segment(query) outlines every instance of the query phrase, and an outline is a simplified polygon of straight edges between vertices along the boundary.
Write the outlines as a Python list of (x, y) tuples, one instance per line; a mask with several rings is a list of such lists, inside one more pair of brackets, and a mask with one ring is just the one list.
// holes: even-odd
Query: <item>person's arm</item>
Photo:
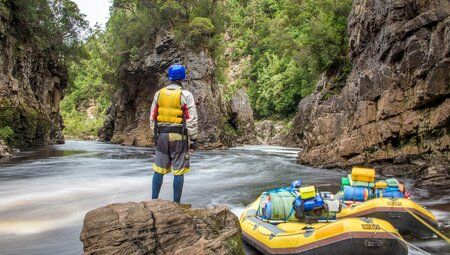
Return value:
[(154, 98), (152, 102), (150, 113), (150, 127), (153, 133), (154, 126), (157, 116), (158, 107), (157, 102), (159, 94), (159, 90), (157, 93), (156, 91)]
[(186, 93), (185, 94), (185, 106), (184, 106), (186, 113), (186, 125), (188, 132), (188, 136), (190, 137), (191, 141), (195, 141), (197, 140), (198, 132), (198, 118), (195, 101), (193, 96), (192, 93), (188, 92)]

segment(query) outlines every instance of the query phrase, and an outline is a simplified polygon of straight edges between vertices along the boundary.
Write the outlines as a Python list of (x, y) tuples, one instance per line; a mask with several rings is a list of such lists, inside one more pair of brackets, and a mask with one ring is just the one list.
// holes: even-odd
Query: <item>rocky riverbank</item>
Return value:
[(0, 6), (0, 61), (1, 65), (0, 76), (0, 130), (7, 145), (17, 148), (23, 148), (37, 145), (63, 143), (64, 139), (62, 132), (63, 122), (59, 110), (60, 101), (63, 97), (63, 90), (66, 86), (68, 80), (66, 67), (61, 65), (60, 56), (53, 52), (45, 50), (28, 38), (26, 32), (33, 28), (25, 27), (26, 22), (17, 19), (16, 6), (8, 1), (1, 1)]
[(113, 204), (93, 210), (86, 214), (80, 238), (84, 246), (84, 254), (218, 254), (222, 255), (229, 254), (245, 254), (240, 236), (241, 232), (238, 218), (224, 206), (220, 206), (209, 209), (193, 209), (188, 206), (162, 200), (152, 200), (145, 202), (135, 203)]
[(349, 40), (349, 53), (353, 69), (346, 83), (341, 85), (335, 77), (324, 76), (318, 84), (315, 93), (301, 101), (294, 122), (295, 136), (301, 139), (299, 145), (305, 148), (297, 160), (303, 164), (330, 167), (348, 167), (354, 165), (366, 165), (377, 166), (382, 173), (389, 175), (406, 175), (417, 179), (420, 184), (429, 187), (444, 187), (450, 184), (449, 172), (450, 168), (450, 85), (450, 2), (443, 0), (430, 1), (426, 0), (415, 1), (401, 0), (397, 1), (355, 0), (353, 5), (348, 24)]

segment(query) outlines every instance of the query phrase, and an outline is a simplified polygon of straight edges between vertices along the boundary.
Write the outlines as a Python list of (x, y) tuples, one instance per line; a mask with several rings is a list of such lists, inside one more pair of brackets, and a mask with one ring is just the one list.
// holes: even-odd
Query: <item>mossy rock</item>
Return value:
[(28, 106), (14, 106), (11, 104), (4, 101), (0, 104), (0, 128), (4, 128), (8, 127), (13, 130), (13, 134), (9, 135), (6, 141), (9, 146), (20, 148), (28, 147), (34, 145), (36, 142), (36, 138), (43, 141), (49, 137), (49, 133), (51, 129), (51, 123), (45, 116), (32, 107)]
[(241, 238), (240, 235), (235, 235), (233, 238), (229, 239), (226, 241), (226, 245), (232, 253), (232, 254), (239, 255), (245, 255), (245, 253), (243, 243)]
[(35, 142), (34, 143), (38, 145), (42, 145), (44, 144), (50, 139), (51, 135), (52, 127), (52, 123), (43, 115), (38, 115), (34, 137), (35, 138)]

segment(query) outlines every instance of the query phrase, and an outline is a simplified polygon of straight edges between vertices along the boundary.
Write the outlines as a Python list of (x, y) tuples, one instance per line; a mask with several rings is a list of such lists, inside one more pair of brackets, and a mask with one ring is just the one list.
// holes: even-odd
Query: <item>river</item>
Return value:
[[(35, 255), (39, 254), (54, 255), (82, 254), (82, 244), (79, 240), (84, 214), (90, 210), (112, 203), (150, 200), (152, 171), (151, 164), (155, 149), (149, 148), (131, 147), (88, 141), (67, 141), (65, 145), (44, 146), (25, 151), (10, 159), (0, 160), (0, 255)], [(327, 170), (308, 167), (296, 164), (295, 159), (298, 151), (294, 149), (268, 146), (246, 146), (220, 151), (200, 151), (191, 156), (192, 173), (186, 174), (182, 202), (191, 204), (195, 207), (209, 207), (220, 204), (225, 204), (237, 215), (263, 191), (274, 187), (289, 186), (292, 180), (301, 179), (304, 183), (317, 185), (320, 189), (336, 192), (339, 188), (340, 178), (346, 173), (341, 170)], [(405, 180), (408, 188), (413, 191), (413, 198), (431, 209), (440, 220), (448, 220), (450, 215), (450, 197), (448, 191), (435, 194), (412, 187), (412, 181)], [(438, 239), (420, 240), (409, 238), (408, 241), (432, 254), (450, 254), (450, 246)], [(172, 200), (172, 175), (167, 175), (159, 198)], [(247, 245), (246, 250), (248, 254), (259, 254)], [(412, 248), (410, 254), (424, 254)]]

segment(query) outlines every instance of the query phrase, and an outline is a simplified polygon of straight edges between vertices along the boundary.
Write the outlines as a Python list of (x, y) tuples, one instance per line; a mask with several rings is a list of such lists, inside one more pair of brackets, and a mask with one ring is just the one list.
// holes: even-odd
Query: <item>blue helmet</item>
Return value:
[(168, 79), (172, 81), (175, 80), (184, 80), (186, 77), (186, 73), (185, 69), (182, 65), (178, 64), (173, 64), (175, 65), (170, 66), (168, 70)]
[(299, 188), (303, 185), (302, 184), (301, 180), (295, 180), (297, 181), (293, 181), (291, 185), (291, 189), (298, 188)]

